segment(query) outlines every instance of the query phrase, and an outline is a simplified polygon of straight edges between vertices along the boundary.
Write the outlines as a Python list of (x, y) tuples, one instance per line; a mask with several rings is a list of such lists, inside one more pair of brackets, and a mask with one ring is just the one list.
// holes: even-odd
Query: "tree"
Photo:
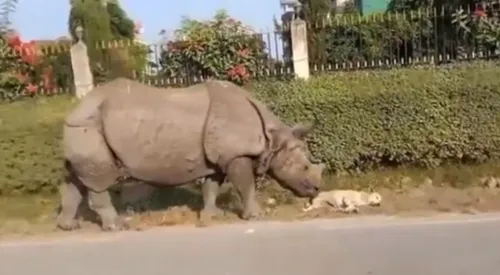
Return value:
[[(76, 38), (75, 31), (76, 27), (80, 25), (84, 30), (83, 39), (87, 45), (91, 62), (91, 66), (94, 76), (96, 82), (100, 82), (117, 77), (124, 77), (133, 78), (137, 72), (143, 71), (147, 63), (146, 55), (149, 53), (148, 48), (143, 45), (137, 45), (134, 40), (136, 35), (134, 22), (128, 17), (126, 13), (116, 1), (95, 0), (72, 0), (68, 25), (74, 39)], [(122, 43), (113, 43), (119, 41)]]
[(18, 0), (2, 0), (0, 3), (0, 35), (4, 34), (11, 29), (11, 25), (10, 16), (15, 10), (18, 2)]
[(135, 25), (133, 21), (128, 17), (126, 13), (117, 2), (111, 2), (106, 5), (107, 12), (109, 16), (111, 30), (112, 34), (115, 39), (134, 39), (136, 34), (135, 31)]
[(101, 41), (110, 41), (114, 38), (111, 30), (110, 17), (107, 11), (102, 4), (100, 0), (72, 0), (68, 23), (70, 32), (74, 40), (78, 39), (75, 32), (77, 26), (82, 26), (84, 31), (83, 35), (83, 39), (89, 47), (94, 46)]
[(328, 15), (334, 12), (332, 8), (332, 0), (299, 0), (303, 6), (301, 17), (308, 23), (308, 48), (310, 60), (311, 61), (316, 64), (324, 64), (327, 59), (327, 39), (328, 31), (323, 25)]

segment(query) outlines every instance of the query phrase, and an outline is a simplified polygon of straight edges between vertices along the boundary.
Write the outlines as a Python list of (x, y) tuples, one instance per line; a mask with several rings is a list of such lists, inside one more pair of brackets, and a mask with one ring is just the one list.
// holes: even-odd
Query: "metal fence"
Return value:
[[(168, 54), (169, 49), (167, 40), (166, 42), (146, 45), (148, 53), (148, 63), (144, 70), (135, 73), (134, 77), (143, 81), (151, 85), (160, 86), (181, 86), (188, 85), (200, 82), (210, 77), (215, 77), (212, 75), (208, 75), (194, 65), (187, 64), (180, 69), (182, 72), (173, 73), (167, 68)], [(293, 69), (288, 55), (283, 52), (288, 48), (283, 44), (282, 33), (277, 31), (267, 31), (269, 32), (256, 33), (252, 35), (262, 42), (262, 53), (256, 57), (255, 68), (249, 73), (252, 79), (275, 77), (277, 78), (293, 76)], [(231, 59), (231, 56), (219, 56), (220, 59)]]
[[(473, 6), (461, 7), (421, 8), (417, 10), (376, 14), (367, 16), (351, 15), (337, 15), (313, 24), (308, 23), (308, 46), (311, 73), (342, 70), (391, 68), (422, 64), (438, 64), (488, 58), (496, 58), (499, 54), (500, 28), (500, 1), (492, 1)], [(177, 55), (168, 54), (173, 50), (167, 41), (156, 44), (148, 45), (138, 41), (110, 41), (87, 46), (94, 80), (98, 84), (118, 76), (134, 78), (155, 86), (185, 86), (200, 82), (208, 78), (228, 78), (224, 67), (211, 71), (204, 68), (214, 65), (201, 65), (198, 57), (192, 57), (186, 62)], [(0, 91), (0, 97), (7, 98), (20, 94), (14, 89), (24, 89), (38, 87), (41, 93), (51, 93), (62, 91), (70, 91), (73, 85), (70, 52), (72, 40), (40, 42), (35, 50), (19, 42), (2, 39), (0, 46), (1, 64), (1, 75), (3, 79), (14, 79), (11, 86)], [(246, 68), (249, 79), (270, 78), (288, 78), (294, 75), (291, 59), (291, 46), (290, 31), (283, 27), (283, 30), (249, 34), (259, 42), (260, 47), (251, 50), (257, 53)], [(235, 56), (226, 56), (225, 49), (217, 49), (216, 52), (204, 52), (205, 56), (227, 61)], [(37, 66), (32, 66), (33, 51), (37, 52)], [(24, 78), (30, 76), (35, 85), (29, 86)], [(22, 84), (15, 84), (15, 78)]]
[(498, 43), (500, 39), (500, 35), (496, 34), (500, 29), (498, 22), (499, 15), (498, 11), (499, 1), (463, 7), (444, 6), (439, 8), (422, 8), (417, 10), (376, 14), (368, 16), (350, 15), (339, 15), (327, 20), (309, 26), (309, 57), (311, 71), (316, 73), (326, 71), (361, 69), (390, 68), (422, 64), (440, 64), (461, 61), (498, 57)]

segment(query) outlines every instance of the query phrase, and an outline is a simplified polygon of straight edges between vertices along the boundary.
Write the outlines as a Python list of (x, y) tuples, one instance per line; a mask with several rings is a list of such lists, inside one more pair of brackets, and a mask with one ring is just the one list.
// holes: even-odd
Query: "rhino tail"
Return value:
[(105, 97), (104, 93), (94, 90), (85, 96), (78, 104), (67, 116), (65, 120), (65, 125), (72, 127), (86, 126), (95, 125), (96, 121), (100, 121), (100, 110), (103, 103), (104, 103)]

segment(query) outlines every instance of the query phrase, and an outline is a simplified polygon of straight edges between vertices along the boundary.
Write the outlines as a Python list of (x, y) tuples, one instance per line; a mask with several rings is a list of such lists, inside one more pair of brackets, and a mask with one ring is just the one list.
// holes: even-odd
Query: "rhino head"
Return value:
[(296, 195), (300, 197), (314, 197), (318, 194), (318, 190), (322, 180), (322, 175), (325, 165), (323, 164), (315, 164), (311, 163), (307, 156), (307, 150), (304, 140), (307, 135), (313, 128), (312, 124), (306, 125), (298, 124), (293, 127), (285, 127), (270, 131), (269, 136), (271, 136), (269, 150), (263, 154), (264, 160), (257, 171), (257, 173), (267, 171), (283, 187), (290, 190)]

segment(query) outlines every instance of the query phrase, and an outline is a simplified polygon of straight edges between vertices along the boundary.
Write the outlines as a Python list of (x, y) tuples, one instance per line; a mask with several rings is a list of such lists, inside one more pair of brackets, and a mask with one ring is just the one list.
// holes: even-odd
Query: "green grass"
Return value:
[(39, 123), (46, 124), (59, 123), (69, 111), (77, 102), (73, 96), (69, 95), (58, 95), (48, 98), (28, 98), (24, 100), (10, 103), (0, 103), (0, 115), (2, 130), (14, 131), (19, 129), (36, 127)]
[(41, 193), (53, 193), (62, 178), (63, 166), (60, 142), (62, 135), (62, 125), (65, 115), (76, 102), (68, 95), (60, 95), (49, 98), (28, 99), (8, 104), (0, 104), (0, 154), (0, 195), (11, 195)]

